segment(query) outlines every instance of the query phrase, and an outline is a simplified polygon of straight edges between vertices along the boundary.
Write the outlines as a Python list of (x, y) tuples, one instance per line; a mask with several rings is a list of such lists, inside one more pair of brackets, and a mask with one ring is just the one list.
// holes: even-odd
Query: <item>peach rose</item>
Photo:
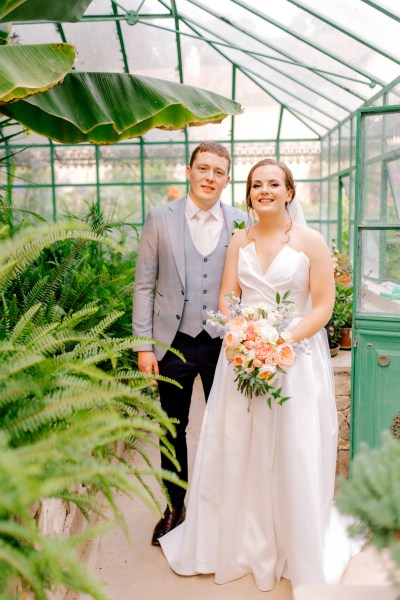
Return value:
[(243, 346), (248, 350), (252, 350), (250, 349), (254, 348), (255, 342), (251, 340), (247, 340), (243, 342)]
[(287, 343), (285, 343), (278, 346), (276, 350), (277, 357), (280, 365), (285, 366), (289, 366), (293, 364), (295, 359), (295, 353), (292, 346)]
[(225, 335), (224, 342), (225, 347), (230, 348), (236, 347), (240, 342), (240, 341), (236, 333), (236, 332), (229, 331), (229, 332)]
[(263, 341), (257, 341), (255, 344), (255, 356), (262, 361), (264, 361), (266, 357), (269, 353), (271, 350), (270, 345)]
[(254, 367), (256, 368), (260, 368), (263, 364), (263, 362), (257, 358), (255, 358), (253, 364)]
[(234, 366), (243, 366), (243, 364), (244, 362), (242, 357), (238, 356), (237, 355), (234, 359)]
[(257, 336), (257, 335), (254, 329), (253, 325), (249, 324), (246, 330), (246, 337), (248, 341), (255, 341)]
[(260, 370), (258, 377), (261, 379), (273, 380), (275, 377), (276, 373), (276, 369), (274, 366), (268, 365), (264, 365)]
[(235, 332), (240, 331), (246, 331), (248, 325), (247, 320), (243, 317), (235, 317), (229, 322), (229, 326), (230, 330)]

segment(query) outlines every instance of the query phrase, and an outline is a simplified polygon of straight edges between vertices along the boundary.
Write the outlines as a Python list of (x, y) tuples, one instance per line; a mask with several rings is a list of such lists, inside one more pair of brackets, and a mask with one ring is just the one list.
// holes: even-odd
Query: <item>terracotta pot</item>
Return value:
[(352, 329), (353, 328), (350, 327), (346, 328), (342, 328), (341, 331), (341, 335), (339, 339), (339, 342), (341, 349), (346, 350), (351, 350), (352, 346)]

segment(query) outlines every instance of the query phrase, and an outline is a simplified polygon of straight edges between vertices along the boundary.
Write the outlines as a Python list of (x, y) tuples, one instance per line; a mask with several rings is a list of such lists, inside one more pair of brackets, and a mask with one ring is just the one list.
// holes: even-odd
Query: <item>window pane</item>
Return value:
[(96, 191), (96, 187), (83, 185), (79, 186), (72, 186), (58, 187), (56, 192), (57, 194), (57, 218), (69, 215), (78, 216), (86, 216), (97, 200)]
[(116, 144), (111, 146), (99, 147), (99, 181), (102, 183), (127, 182), (132, 182), (136, 183), (140, 182), (141, 177), (140, 160), (140, 149), (139, 144), (131, 145)]
[[(48, 187), (46, 188), (38, 187), (30, 188), (19, 187), (13, 188), (12, 195), (12, 203), (13, 207), (31, 211), (36, 213), (43, 217), (51, 223), (53, 219), (52, 189)], [(15, 213), (15, 217), (16, 222), (27, 221), (37, 225), (41, 223), (38, 219), (27, 214), (21, 214)]]
[[(15, 166), (13, 181), (14, 184), (51, 184), (50, 153), (49, 147), (28, 147), (21, 152), (15, 153), (10, 159), (10, 163)], [(11, 154), (15, 151), (10, 148), (9, 153)]]
[(361, 312), (376, 313), (400, 313), (400, 238), (399, 231), (386, 231), (364, 231), (362, 235), (361, 294)]
[(83, 184), (96, 183), (96, 171), (95, 148), (92, 146), (65, 146), (57, 145), (54, 150), (54, 159), (55, 179), (56, 183), (60, 184), (83, 183)]

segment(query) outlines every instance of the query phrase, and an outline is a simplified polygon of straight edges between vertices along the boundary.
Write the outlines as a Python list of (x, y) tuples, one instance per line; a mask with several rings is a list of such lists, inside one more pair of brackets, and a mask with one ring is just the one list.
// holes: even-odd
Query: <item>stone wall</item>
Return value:
[(347, 351), (340, 351), (338, 355), (332, 359), (335, 381), (336, 405), (338, 414), (339, 432), (339, 437), (337, 459), (336, 476), (348, 477), (350, 456), (350, 390), (351, 368), (351, 352)]

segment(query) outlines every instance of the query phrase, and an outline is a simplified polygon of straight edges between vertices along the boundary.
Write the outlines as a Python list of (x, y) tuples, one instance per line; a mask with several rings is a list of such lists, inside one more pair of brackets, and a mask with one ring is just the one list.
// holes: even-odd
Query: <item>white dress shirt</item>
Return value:
[(218, 242), (224, 223), (223, 211), (221, 206), (220, 201), (216, 202), (210, 210), (207, 211), (201, 210), (191, 199), (189, 194), (186, 200), (185, 212), (187, 221), (194, 245), (201, 255), (206, 256), (210, 254), (215, 248)]

